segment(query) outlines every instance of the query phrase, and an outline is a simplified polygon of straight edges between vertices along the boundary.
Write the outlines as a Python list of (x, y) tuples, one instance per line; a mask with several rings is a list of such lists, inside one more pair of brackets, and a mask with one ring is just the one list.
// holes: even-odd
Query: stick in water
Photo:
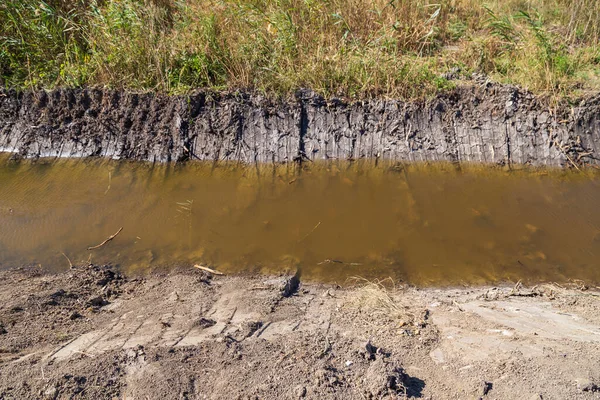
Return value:
[(115, 238), (123, 229), (123, 227), (121, 227), (116, 233), (112, 235), (100, 244), (96, 246), (88, 247), (87, 250), (92, 250), (97, 249), (103, 246)]
[(69, 263), (70, 269), (73, 269), (73, 265), (71, 261), (67, 255), (63, 252), (62, 255), (66, 258)]
[(310, 232), (306, 234), (303, 238), (298, 241), (297, 243), (299, 243), (303, 241), (308, 237), (321, 225), (321, 221), (319, 221), (313, 228)]
[(225, 275), (224, 273), (211, 269), (211, 268), (196, 264), (194, 267), (201, 270), (217, 275)]

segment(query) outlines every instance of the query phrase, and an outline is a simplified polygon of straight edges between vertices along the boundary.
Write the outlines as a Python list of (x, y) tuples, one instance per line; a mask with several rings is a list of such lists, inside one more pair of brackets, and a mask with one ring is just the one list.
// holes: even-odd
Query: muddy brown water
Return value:
[[(14, 162), (0, 158), (0, 266), (31, 264), (53, 269), (69, 268), (66, 256), (73, 262), (115, 263), (129, 272), (142, 272), (154, 267), (201, 264), (227, 272), (256, 272), (275, 273), (300, 268), (305, 278), (343, 283), (348, 277), (391, 278), (421, 285), (469, 284), (523, 280), (527, 282), (581, 280), (600, 283), (600, 208), (600, 175), (594, 171), (578, 172), (559, 170), (510, 170), (493, 167), (460, 167), (447, 164), (425, 165), (403, 165), (337, 162), (255, 167), (198, 163), (172, 166), (100, 160), (92, 161), (70, 160), (26, 162)], [(116, 238), (95, 251), (86, 248), (99, 244), (122, 227)]]

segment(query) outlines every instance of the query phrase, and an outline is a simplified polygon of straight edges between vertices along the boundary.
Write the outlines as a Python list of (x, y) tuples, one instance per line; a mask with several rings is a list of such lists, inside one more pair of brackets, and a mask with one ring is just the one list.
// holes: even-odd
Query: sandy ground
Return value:
[(47, 274), (34, 268), (0, 271), (0, 399), (290, 399), (294, 398), (339, 399), (417, 398), (432, 399), (600, 399), (600, 294), (596, 289), (573, 284), (568, 287), (550, 284), (535, 287), (417, 288), (358, 281), (347, 287), (300, 282), (298, 288), (290, 277), (238, 276), (219, 276), (193, 269), (151, 274), (141, 278), (125, 278), (110, 268), (89, 265), (58, 274)]

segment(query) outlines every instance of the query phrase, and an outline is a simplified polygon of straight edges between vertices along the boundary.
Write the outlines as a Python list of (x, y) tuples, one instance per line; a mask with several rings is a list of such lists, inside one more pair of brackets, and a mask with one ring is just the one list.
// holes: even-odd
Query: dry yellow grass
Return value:
[(398, 322), (399, 326), (407, 324), (411, 324), (415, 321), (415, 316), (409, 312), (409, 308), (400, 301), (399, 296), (404, 287), (396, 286), (392, 279), (378, 280), (369, 280), (364, 278), (356, 277), (351, 279), (351, 282), (357, 286), (348, 302), (350, 306), (368, 313), (373, 316), (378, 317), (385, 317)]
[(354, 97), (383, 96), (412, 99), (431, 95), (454, 86), (443, 75), (446, 71), (459, 69), (464, 76), (474, 72), (483, 73), (498, 81), (518, 84), (534, 91), (564, 97), (577, 91), (598, 89), (600, 3), (592, 0), (494, 0), (484, 3), (473, 0), (144, 0), (8, 0), (0, 5), (0, 72), (5, 86), (42, 87), (96, 85), (181, 93), (199, 87), (217, 89), (254, 89), (284, 96), (303, 86), (324, 94)]

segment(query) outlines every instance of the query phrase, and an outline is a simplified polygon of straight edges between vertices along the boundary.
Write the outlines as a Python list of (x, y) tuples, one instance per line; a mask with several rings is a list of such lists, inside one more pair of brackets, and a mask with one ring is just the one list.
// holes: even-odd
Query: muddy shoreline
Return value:
[(13, 153), (16, 157), (101, 157), (159, 162), (180, 162), (188, 160), (229, 161), (248, 163), (283, 163), (306, 160), (346, 159), (366, 159), (414, 162), (447, 161), (460, 163), (515, 164), (570, 167), (598, 163), (600, 99), (593, 96), (575, 106), (550, 110), (542, 99), (518, 88), (483, 82), (470, 82), (427, 102), (408, 103), (385, 99), (349, 103), (339, 99), (325, 99), (308, 91), (299, 91), (294, 99), (275, 100), (251, 93), (198, 93), (187, 96), (170, 96), (95, 89), (65, 89), (20, 93), (6, 91), (0, 92), (0, 151)]
[(596, 399), (600, 381), (597, 366), (600, 359), (600, 293), (578, 281), (567, 287), (545, 283), (528, 289), (519, 284), (501, 287), (420, 288), (360, 281), (350, 287), (293, 281), (290, 276), (218, 276), (192, 268), (128, 278), (109, 266), (81, 265), (55, 275), (33, 267), (0, 271), (0, 399), (134, 399), (157, 398), (192, 399), (277, 399), (284, 398), (337, 399), (386, 399), (409, 398), (442, 399)]

